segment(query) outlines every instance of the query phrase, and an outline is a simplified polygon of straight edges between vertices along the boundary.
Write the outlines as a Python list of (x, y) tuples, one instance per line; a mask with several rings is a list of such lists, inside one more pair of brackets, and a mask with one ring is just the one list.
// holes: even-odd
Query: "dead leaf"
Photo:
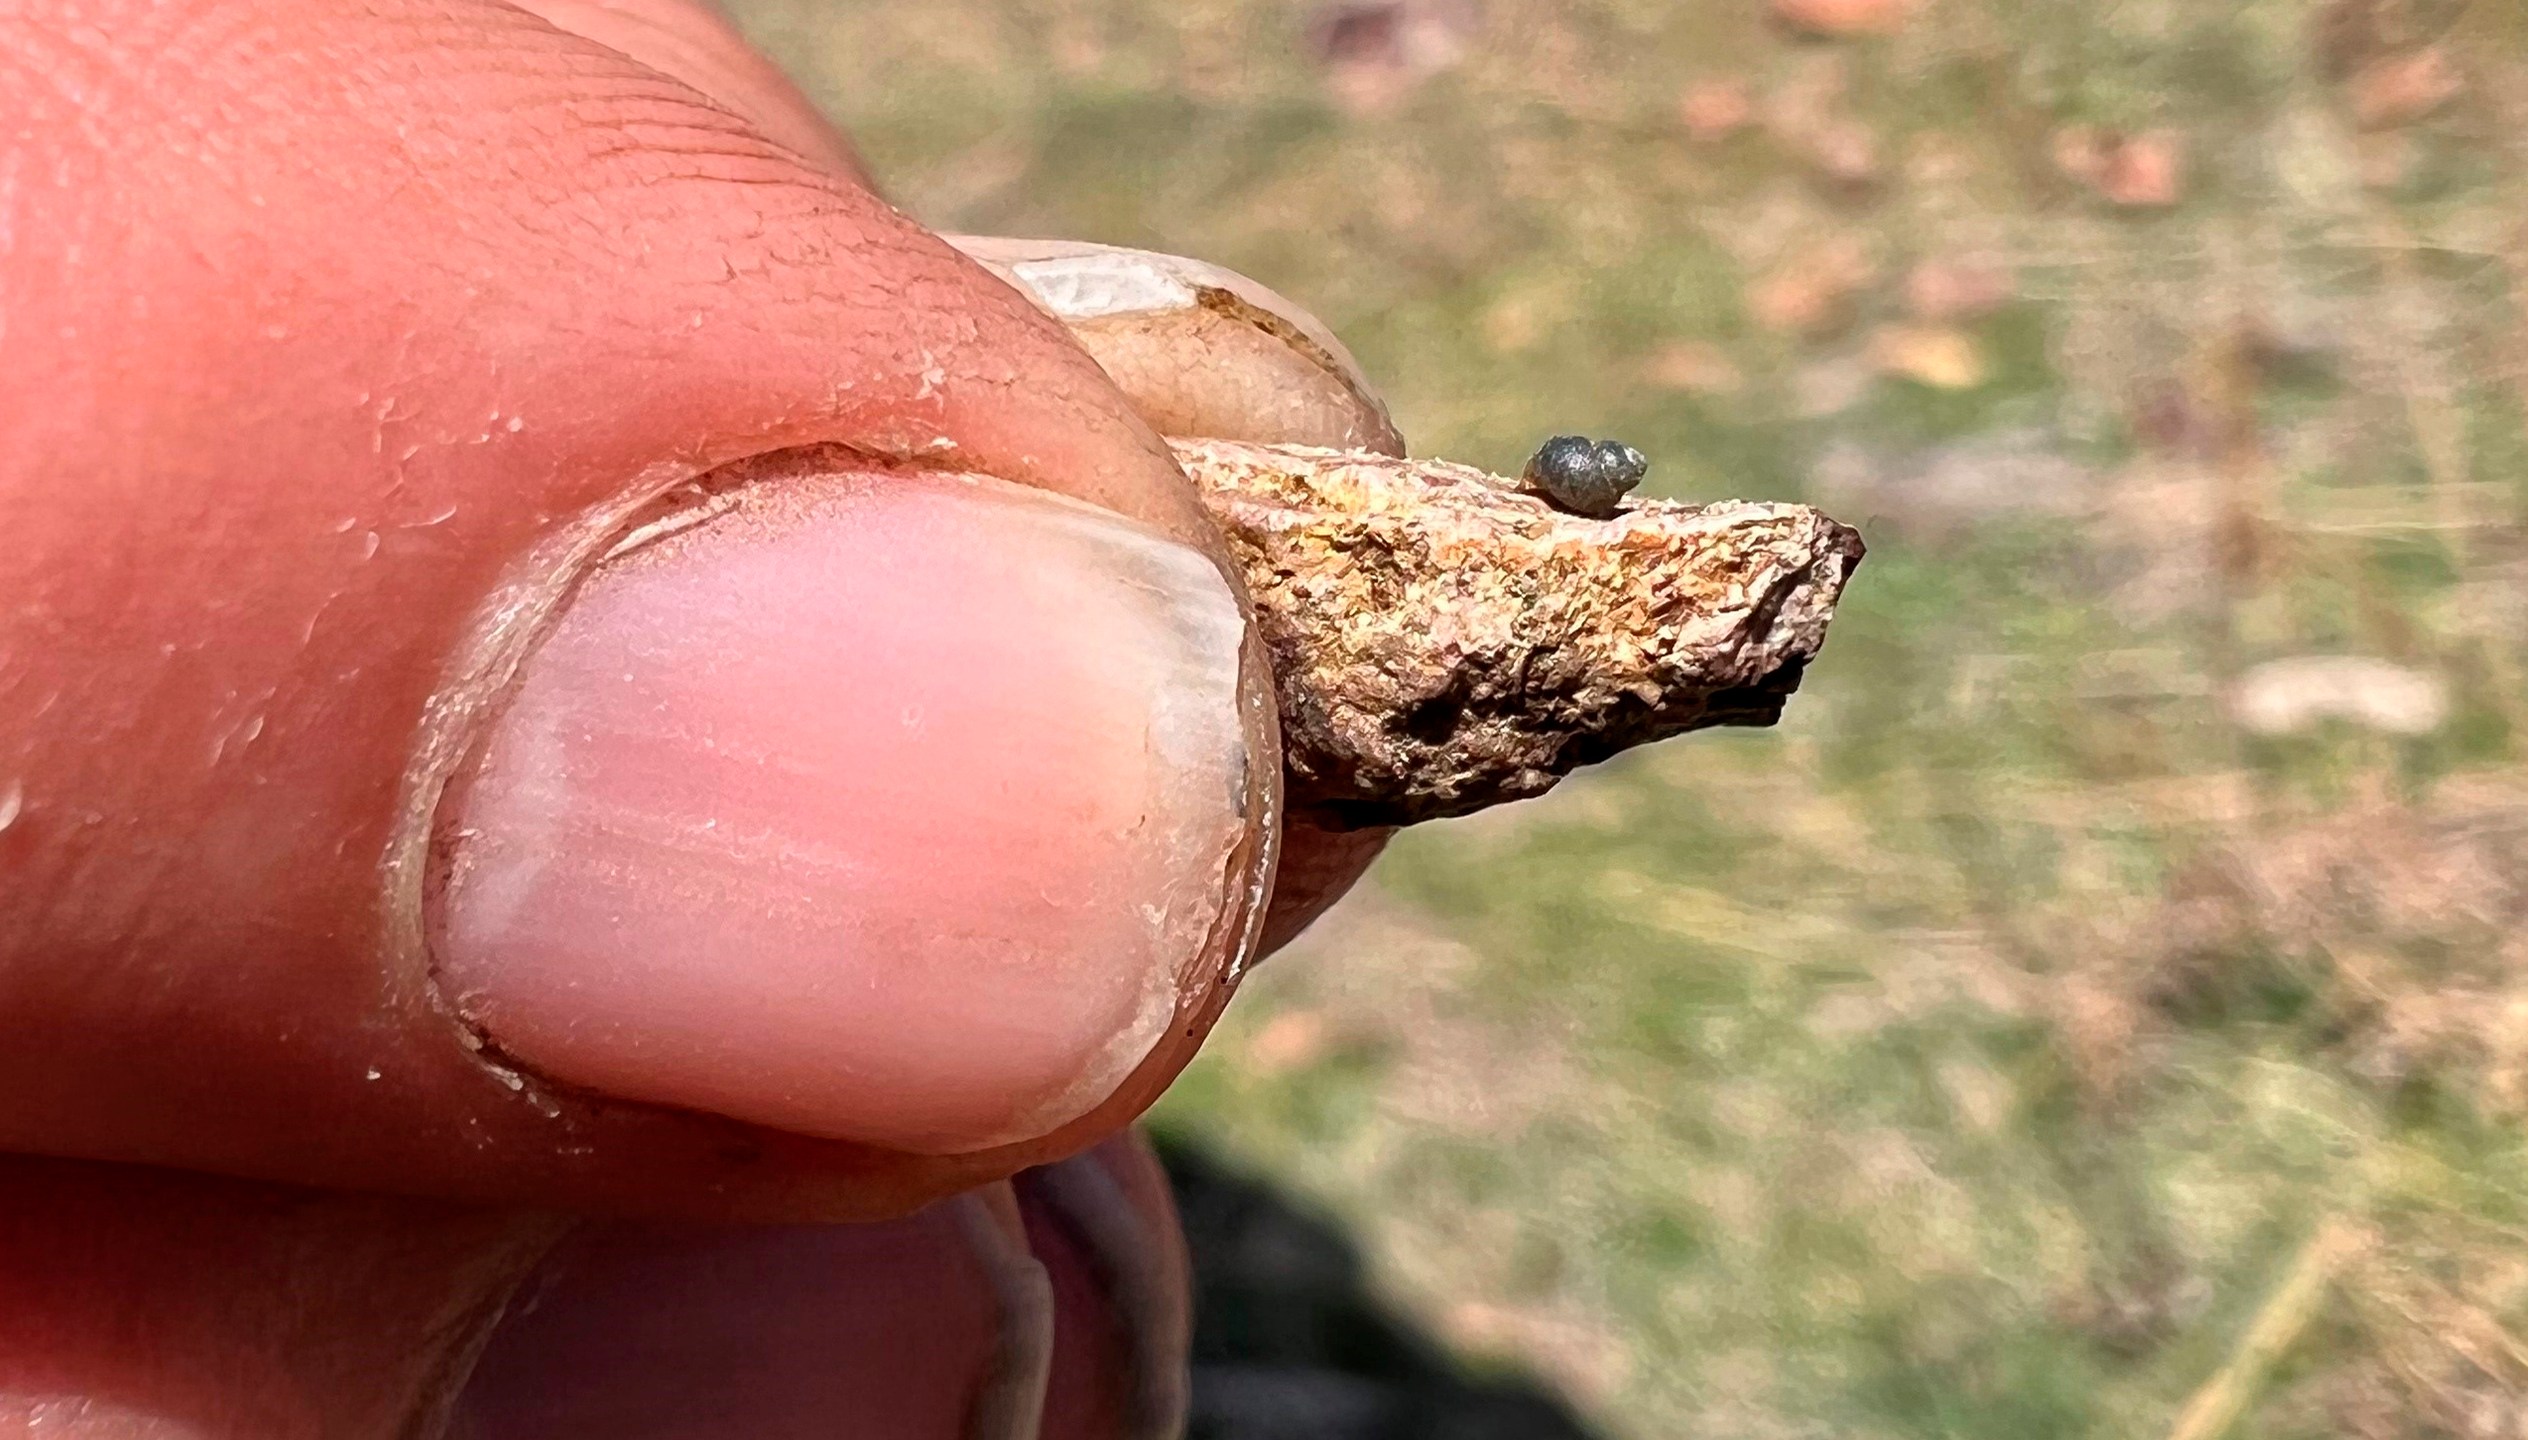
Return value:
[(1913, 8), (1913, 0), (1773, 0), (1773, 14), (1782, 22), (1807, 33), (1824, 36), (1848, 36), (1892, 33), (1902, 28)]
[(1753, 99), (1746, 83), (1742, 79), (1705, 80), (1688, 88), (1679, 101), (1679, 117), (1690, 138), (1700, 143), (1715, 143), (1737, 133), (1751, 123), (1754, 115)]
[(1845, 185), (1865, 185), (1875, 180), (1883, 169), (1877, 132), (1849, 113), (1850, 68), (1844, 55), (1830, 52), (1810, 56), (1764, 98), (1764, 122), (1775, 136), (1828, 178)]
[(1939, 326), (1884, 326), (1871, 338), (1871, 359), (1880, 371), (1937, 389), (1960, 390), (1975, 388), (1987, 377), (1987, 366), (1979, 346), (1971, 336), (1954, 328)]
[(1486, 347), (1498, 354), (1519, 354), (1536, 346), (1549, 333), (1569, 323), (1572, 307), (1567, 287), (1556, 281), (1509, 291), (1492, 302), (1481, 315), (1480, 326)]
[(2299, 733), (2331, 718), (2390, 734), (2422, 736), (2438, 728), (2448, 716), (2448, 699), (2442, 682), (2433, 675), (2382, 660), (2353, 656), (2304, 656), (2266, 662), (2246, 672), (2230, 696), (2231, 715), (2241, 727), (2260, 736)]
[(2112, 155), (2098, 185), (2102, 195), (2114, 204), (2131, 207), (2163, 207), (2173, 205), (2181, 198), (2184, 158), (2182, 137), (2169, 130), (2151, 130), (2129, 138)]
[(1847, 186), (1867, 185), (1878, 177), (1880, 170), (1880, 151), (1875, 131), (1858, 120), (1837, 119), (1822, 125), (1806, 136), (1804, 147), (1813, 163), (1830, 179)]
[(1697, 394), (1723, 395), (1735, 393), (1743, 387), (1744, 375), (1724, 350), (1706, 341), (1669, 341), (1653, 353), (1643, 370), (1645, 381), (1662, 389)]
[(1918, 263), (1907, 275), (1904, 289), (1908, 309), (1917, 320), (1934, 324), (1977, 319), (1994, 312), (2015, 297), (2015, 278), (2008, 268), (1997, 263), (1975, 260), (1931, 260)]
[(2051, 991), (2051, 1017), (2084, 1097), (2098, 1104), (2112, 1104), (2123, 1096), (2134, 1067), (2137, 1043), (2148, 1016), (2138, 997), (2113, 974), (2091, 966), (2096, 973), (2073, 972)]
[(1388, 109), (1432, 75), (1451, 67), (1462, 57), (1474, 27), (1474, 15), (1466, 0), (1346, 0), (1323, 8), (1309, 27), (1312, 50), (1325, 68), (1328, 87), (1339, 105), (1355, 113), (1375, 113)]
[(1330, 1047), (1332, 1032), (1325, 1015), (1315, 1010), (1291, 1010), (1272, 1017), (1246, 1045), (1246, 1057), (1255, 1071), (1267, 1075), (1277, 1075), (1303, 1068), (1323, 1057)]
[(2383, 58), (2361, 68), (2347, 83), (2356, 122), (2364, 129), (2390, 129), (2425, 118), (2457, 95), (2463, 87), (2463, 78), (2442, 47), (2432, 46), (2408, 53)]
[(2067, 175), (2087, 185), (2110, 203), (2127, 207), (2163, 207), (2175, 204), (2182, 195), (2184, 156), (2183, 137), (2173, 130), (2155, 129), (2131, 134), (2078, 124), (2056, 132), (2052, 148), (2056, 165)]
[(2058, 128), (2050, 139), (2050, 154), (2057, 169), (2071, 178), (2094, 187), (2105, 167), (2107, 150), (2116, 142), (2110, 133), (2091, 125), (2072, 125)]
[(2391, 190), (2403, 184), (2411, 172), (2417, 154), (2412, 135), (2401, 131), (2389, 130), (2352, 136), (2356, 172), (2363, 186), (2372, 190)]
[(1857, 239), (1842, 237), (1809, 247), (1755, 285), (1748, 296), (1749, 311), (1759, 324), (1778, 333), (1815, 335), (1835, 328), (1849, 319), (1849, 301), (1855, 292), (1875, 278), (1875, 268), (1864, 246)]

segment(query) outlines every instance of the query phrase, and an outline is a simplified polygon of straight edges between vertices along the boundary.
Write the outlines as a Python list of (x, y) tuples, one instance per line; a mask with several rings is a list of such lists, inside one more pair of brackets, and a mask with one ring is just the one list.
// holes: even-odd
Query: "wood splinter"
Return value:
[(1858, 533), (1803, 505), (1628, 500), (1604, 519), (1566, 513), (1516, 482), (1462, 465), (1348, 450), (1190, 439), (1169, 441), (1244, 573), (1279, 686), (1289, 809), (1326, 828), (1394, 827), (1540, 794), (1571, 770), (1647, 741), (1707, 726), (1773, 724), (1819, 646), (1843, 586), (1864, 552)]

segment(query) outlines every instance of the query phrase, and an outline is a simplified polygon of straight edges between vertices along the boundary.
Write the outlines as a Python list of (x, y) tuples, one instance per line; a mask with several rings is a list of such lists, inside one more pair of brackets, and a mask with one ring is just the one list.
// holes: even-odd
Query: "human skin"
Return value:
[[(709, 11), (673, 3), (28, 0), (0, 5), (1, 478), (11, 533), (0, 562), (0, 1149), (0, 1433), (272, 1436), (409, 1434), (442, 1411), (505, 1300), (582, 1214), (639, 1215), (662, 1265), (736, 1219), (816, 1226), (905, 1215), (898, 1253), (978, 1279), (932, 1203), (1110, 1136), (1186, 1062), (1245, 961), (1355, 877), (1371, 846), (1294, 844), (1280, 859), (1268, 683), (1211, 532), (1152, 432), (1060, 326), (868, 192), (846, 145)], [(910, 1367), (876, 1355), (869, 1381), (907, 1414), (964, 1413), (978, 1331)], [(823, 1271), (832, 1304), (967, 1306), (958, 1283), (856, 1287), (848, 1256)], [(726, 512), (607, 562), (621, 536), (703, 479)], [(964, 1205), (1023, 1235), (1021, 1199), (996, 1187)], [(717, 1286), (740, 1335), (755, 1297)], [(895, 565), (895, 583), (817, 583)]]

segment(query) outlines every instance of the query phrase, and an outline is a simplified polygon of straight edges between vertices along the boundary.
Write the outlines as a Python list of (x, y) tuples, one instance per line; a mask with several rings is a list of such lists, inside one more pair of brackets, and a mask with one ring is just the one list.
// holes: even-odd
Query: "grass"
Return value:
[[(2528, 610), (2522, 123), (2523, 22), (2499, 4), (1932, 0), (1886, 37), (1799, 40), (1747, 3), (1576, 0), (1472, 9), (1455, 58), (1419, 75), (1315, 58), (1303, 10), (1254, 0), (932, 0), (920, 6), (745, 0), (740, 16), (858, 136), (902, 203), (939, 227), (1073, 236), (1194, 253), (1247, 271), (1316, 307), (1381, 379), (1416, 450), (1511, 469), (1548, 432), (1618, 434), (1653, 455), (1665, 494), (1812, 499), (1865, 529), (1872, 547), (1823, 658), (1778, 731), (1696, 737), (1617, 762), (1525, 807), (1407, 835), (1361, 896), (1259, 976), (1156, 1122), (1230, 1149), (1341, 1213), (1367, 1241), (1381, 1282), (1473, 1358), (1541, 1371), (1619, 1436), (2163, 1436), (2215, 1375), (2240, 1376), (2238, 1436), (2528, 1434), (2528, 941), (2528, 787), (2516, 775)], [(2259, 734), (2230, 701), (2270, 661), (2335, 654), (2384, 659), (2437, 687), (2433, 724), (2335, 719)], [(2174, 204), (2119, 207), (2057, 161), (2071, 125), (2174, 134), (2184, 159)], [(2365, 66), (2438, 45), (2459, 85), (2431, 112), (2367, 130), (2353, 116)], [(2273, 1357), (2244, 1344), (2318, 1234), (2356, 1236)], [(1912, 298), (1925, 264), (2007, 275), (2006, 292), (1954, 316)], [(1755, 118), (1724, 138), (1692, 138), (1679, 99), (1703, 84), (1742, 86)]]

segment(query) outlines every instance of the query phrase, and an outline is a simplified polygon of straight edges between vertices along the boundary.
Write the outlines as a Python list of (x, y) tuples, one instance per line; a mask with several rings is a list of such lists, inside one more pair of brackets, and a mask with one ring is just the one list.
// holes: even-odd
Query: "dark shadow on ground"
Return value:
[(1479, 1373), (1457, 1362), (1441, 1343), (1380, 1303), (1367, 1291), (1357, 1247), (1333, 1222), (1177, 1137), (1153, 1136), (1171, 1178), (1193, 1258), (1196, 1299), (1190, 1440), (1598, 1440), (1544, 1384), (1517, 1374)]

